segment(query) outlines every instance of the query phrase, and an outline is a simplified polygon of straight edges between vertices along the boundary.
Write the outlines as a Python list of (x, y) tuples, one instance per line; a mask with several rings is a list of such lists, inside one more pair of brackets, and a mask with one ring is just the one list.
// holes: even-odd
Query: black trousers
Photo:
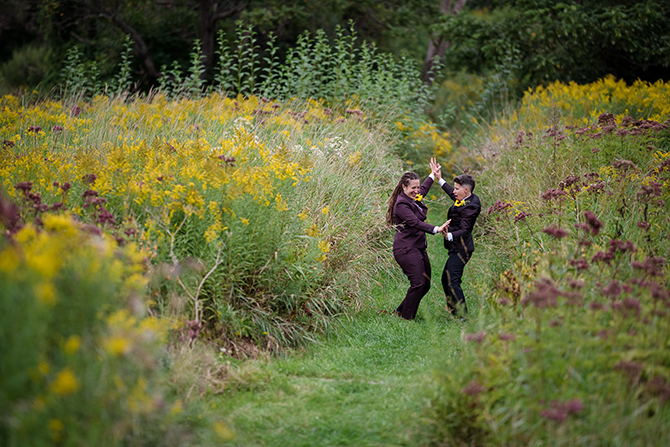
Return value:
[(431, 267), (426, 249), (409, 248), (401, 247), (393, 250), (394, 257), (410, 281), (410, 286), (406, 294), (405, 298), (396, 309), (404, 319), (414, 319), (416, 315), (421, 299), (427, 294), (430, 288)]
[(467, 314), (467, 307), (464, 295), (461, 286), (464, 268), (471, 256), (472, 252), (450, 250), (448, 259), (445, 265), (441, 280), (446, 297), (447, 305), (451, 312), (455, 315), (460, 313)]

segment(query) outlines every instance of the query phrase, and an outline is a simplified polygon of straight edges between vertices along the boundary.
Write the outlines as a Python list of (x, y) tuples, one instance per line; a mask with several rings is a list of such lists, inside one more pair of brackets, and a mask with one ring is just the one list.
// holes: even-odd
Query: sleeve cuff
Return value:
[(451, 241), (449, 242), (453, 241), (453, 237), (451, 232), (449, 232), (448, 234), (447, 232), (447, 237), (448, 241)]
[(439, 227), (435, 226), (432, 232), (434, 234), (436, 234), (438, 231)]
[(441, 178), (438, 183), (439, 183), (440, 187), (441, 186), (445, 183), (447, 182), (442, 178)]
[(435, 178), (435, 177), (433, 173), (432, 173), (427, 177), (430, 177), (434, 182)]

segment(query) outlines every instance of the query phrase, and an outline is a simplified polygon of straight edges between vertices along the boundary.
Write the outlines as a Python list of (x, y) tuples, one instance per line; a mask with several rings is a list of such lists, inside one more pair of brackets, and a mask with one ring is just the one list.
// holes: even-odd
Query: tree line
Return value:
[(430, 82), (430, 73), (439, 67), (445, 75), (462, 71), (481, 75), (504, 71), (517, 92), (556, 80), (590, 82), (609, 73), (627, 81), (670, 79), (670, 4), (661, 0), (576, 0), (560, 2), (548, 0), (321, 0), (297, 0), (289, 2), (278, 0), (4, 0), (0, 15), (0, 90), (7, 91), (39, 85), (46, 89), (60, 82), (67, 51), (77, 46), (83, 60), (96, 65), (102, 79), (112, 79), (130, 40), (132, 44), (132, 63), (129, 68), (136, 88), (144, 90), (157, 86), (174, 62), (183, 67), (188, 66), (194, 42), (199, 42), (203, 72), (199, 75), (207, 84), (215, 81), (217, 40), (221, 36), (232, 42), (241, 23), (251, 28), (259, 48), (275, 47), (279, 60), (286, 58), (305, 31), (314, 36), (319, 29), (333, 41), (338, 29), (348, 29), (352, 23), (362, 46), (375, 45), (381, 52), (412, 61), (421, 72), (424, 82)]

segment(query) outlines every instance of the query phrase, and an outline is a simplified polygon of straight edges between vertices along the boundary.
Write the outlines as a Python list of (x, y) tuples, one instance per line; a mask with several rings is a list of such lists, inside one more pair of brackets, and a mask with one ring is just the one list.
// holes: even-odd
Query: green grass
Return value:
[[(444, 298), (439, 279), (447, 254), (434, 240), (429, 248), (433, 269), (433, 286), (422, 302), (416, 321), (408, 322), (388, 314), (379, 314), (378, 310), (392, 310), (404, 296), (408, 283), (398, 266), (390, 277), (380, 278), (380, 284), (365, 309), (338, 320), (331, 334), (305, 349), (279, 358), (240, 362), (229, 366), (240, 379), (230, 381), (230, 387), (219, 396), (211, 397), (210, 407), (227, 418), (227, 422), (236, 433), (236, 438), (227, 445), (314, 446), (353, 445), (360, 446), (405, 446), (419, 444), (417, 434), (427, 402), (426, 389), (438, 364), (461, 350), (463, 325), (447, 318), (442, 309)], [(471, 307), (475, 308), (478, 300), (470, 293)], [(466, 293), (473, 292), (466, 277)]]

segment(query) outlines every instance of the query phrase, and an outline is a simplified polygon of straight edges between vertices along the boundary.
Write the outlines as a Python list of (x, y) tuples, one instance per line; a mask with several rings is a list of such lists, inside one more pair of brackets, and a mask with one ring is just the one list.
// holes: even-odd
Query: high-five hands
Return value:
[(435, 180), (438, 181), (441, 179), (441, 167), (437, 162), (435, 158), (431, 158), (430, 161), (430, 166), (432, 174), (435, 176)]

